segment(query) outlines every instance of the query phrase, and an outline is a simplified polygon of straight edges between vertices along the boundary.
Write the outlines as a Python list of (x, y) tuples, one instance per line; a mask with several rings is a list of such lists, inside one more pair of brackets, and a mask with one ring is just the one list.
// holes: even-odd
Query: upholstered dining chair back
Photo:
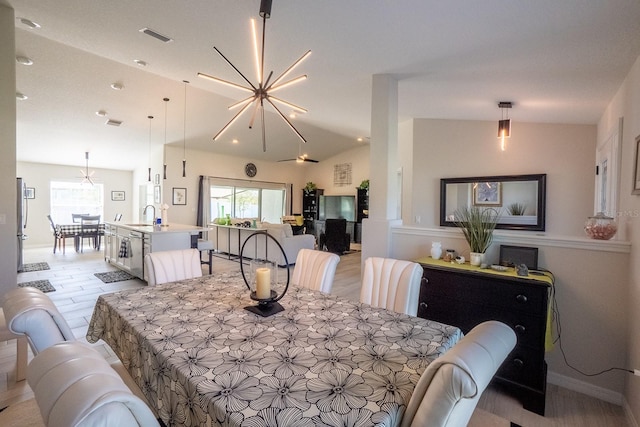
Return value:
[(52, 345), (64, 341), (74, 341), (75, 337), (67, 322), (49, 297), (40, 290), (30, 287), (23, 287), (10, 290), (4, 294), (2, 304), (8, 328), (13, 334), (26, 335), (34, 356)]
[(200, 252), (196, 249), (186, 249), (182, 250), (177, 250), (154, 252), (145, 255), (145, 277), (150, 286), (155, 285), (202, 276), (202, 270), (200, 260)]
[(79, 341), (59, 343), (48, 348), (33, 358), (29, 366), (27, 380), (32, 390), (44, 422), (47, 427), (139, 426), (159, 426), (158, 421), (146, 403), (134, 395), (98, 351)]
[(498, 321), (490, 321), (479, 324), (475, 327), (447, 352), (429, 364), (417, 384), (411, 397), (401, 423), (401, 427), (455, 427), (467, 425), (482, 393), (500, 366), (516, 344), (516, 335), (510, 327)]
[(340, 261), (340, 257), (333, 253), (320, 251), (309, 249), (300, 249), (297, 256), (293, 274), (291, 279), (291, 283), (298, 286), (320, 291), (326, 293), (330, 293), (332, 288), (337, 265)]
[(399, 313), (403, 313), (415, 316), (417, 312), (420, 287), (423, 271), (422, 267), (417, 263), (403, 260), (375, 257), (369, 257), (365, 261), (360, 298), (360, 302), (369, 304), (375, 307), (385, 308)]

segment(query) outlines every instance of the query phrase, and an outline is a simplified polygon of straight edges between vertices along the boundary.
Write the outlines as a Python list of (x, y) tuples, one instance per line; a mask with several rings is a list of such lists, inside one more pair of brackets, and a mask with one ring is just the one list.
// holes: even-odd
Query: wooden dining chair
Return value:
[(332, 288), (337, 265), (340, 261), (340, 257), (333, 253), (308, 249), (300, 249), (297, 256), (293, 274), (291, 280), (291, 284), (326, 293), (330, 293)]
[(360, 302), (413, 316), (417, 315), (418, 303), (423, 270), (420, 264), (404, 260), (376, 257), (370, 257), (365, 260), (360, 298)]
[(101, 236), (99, 232), (99, 227), (101, 216), (99, 215), (83, 215), (81, 218), (81, 232), (79, 237), (80, 239), (80, 251), (83, 252), (84, 240), (88, 238), (92, 240), (94, 249), (100, 250)]

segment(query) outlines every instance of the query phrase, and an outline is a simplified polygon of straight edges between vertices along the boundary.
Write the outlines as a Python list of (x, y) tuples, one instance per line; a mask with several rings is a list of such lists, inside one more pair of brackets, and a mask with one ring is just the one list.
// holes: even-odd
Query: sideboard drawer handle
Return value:
[(422, 302), (418, 305), (421, 305), (419, 306), (426, 309), (427, 307), (428, 309), (428, 304), (424, 302)]
[(516, 300), (520, 303), (526, 303), (528, 300), (527, 296), (522, 294), (520, 294), (516, 296)]
[(515, 367), (520, 369), (523, 368), (524, 364), (524, 363), (521, 359), (517, 358), (515, 360), (514, 358), (512, 362)]
[(525, 326), (519, 324), (515, 326), (515, 331), (520, 334), (523, 334), (526, 330)]

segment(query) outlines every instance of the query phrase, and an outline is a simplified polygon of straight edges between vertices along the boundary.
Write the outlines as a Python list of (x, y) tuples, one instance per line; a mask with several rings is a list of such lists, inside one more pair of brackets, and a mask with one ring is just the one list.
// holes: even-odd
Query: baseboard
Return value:
[(615, 392), (605, 388), (598, 386), (553, 372), (549, 371), (547, 377), (547, 382), (552, 384), (596, 398), (622, 407), (624, 399), (622, 393)]
[(623, 398), (623, 408), (625, 415), (625, 416), (630, 427), (639, 427), (639, 425), (635, 418), (633, 413), (630, 408), (626, 399), (627, 398)]

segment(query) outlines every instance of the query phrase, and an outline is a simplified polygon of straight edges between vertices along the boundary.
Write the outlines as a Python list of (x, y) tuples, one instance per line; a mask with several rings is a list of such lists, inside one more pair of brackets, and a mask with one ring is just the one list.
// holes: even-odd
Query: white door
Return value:
[(603, 212), (609, 216), (615, 217), (618, 209), (618, 198), (620, 175), (620, 152), (622, 129), (622, 118), (620, 118), (618, 125), (604, 142), (598, 146), (596, 154), (596, 175), (595, 190), (594, 213)]

